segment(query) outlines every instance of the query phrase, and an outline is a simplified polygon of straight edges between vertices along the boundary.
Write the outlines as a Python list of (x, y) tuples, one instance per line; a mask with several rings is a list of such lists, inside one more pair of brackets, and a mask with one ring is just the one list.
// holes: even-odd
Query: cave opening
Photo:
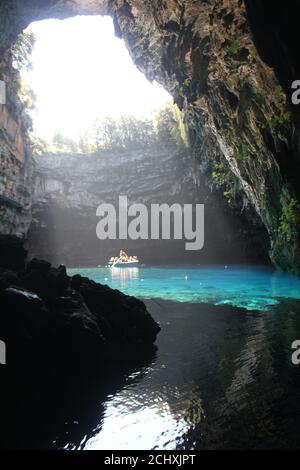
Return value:
[(155, 110), (171, 101), (171, 96), (155, 82), (150, 83), (134, 64), (125, 45), (124, 40), (116, 37), (112, 18), (108, 16), (76, 16), (64, 20), (50, 19), (31, 23), (25, 31), (34, 35), (33, 49), (29, 59), (31, 63), (31, 68), (23, 73), (23, 78), (28, 86), (32, 89), (36, 99), (36, 110), (32, 113), (34, 130), (37, 137), (50, 141), (57, 130), (64, 137), (75, 140), (75, 145), (90, 130), (95, 120), (109, 117), (118, 119), (123, 115), (138, 117), (150, 117)]

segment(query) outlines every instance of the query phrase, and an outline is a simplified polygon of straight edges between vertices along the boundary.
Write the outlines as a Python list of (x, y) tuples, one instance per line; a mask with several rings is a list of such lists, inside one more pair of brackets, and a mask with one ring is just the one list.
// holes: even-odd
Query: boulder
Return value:
[(0, 322), (1, 339), (9, 346), (11, 364), (19, 365), (25, 358), (29, 367), (39, 365), (46, 370), (50, 363), (56, 362), (57, 368), (64, 368), (98, 361), (109, 360), (110, 356), (114, 358), (119, 355), (123, 360), (127, 353), (131, 358), (133, 352), (150, 350), (160, 329), (158, 325), (147, 311), (145, 305), (139, 300), (78, 275), (71, 278), (67, 275), (65, 267), (53, 268), (50, 263), (40, 260), (34, 259), (29, 262), (24, 270), (18, 272), (5, 270), (0, 275), (0, 301), (1, 305)]

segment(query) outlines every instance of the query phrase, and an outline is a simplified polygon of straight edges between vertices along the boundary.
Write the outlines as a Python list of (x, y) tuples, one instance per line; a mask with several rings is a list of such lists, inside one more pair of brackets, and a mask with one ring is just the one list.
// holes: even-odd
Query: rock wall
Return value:
[(6, 83), (6, 105), (0, 104), (0, 234), (15, 235), (19, 237), (24, 237), (27, 233), (31, 220), (31, 192), (32, 161), (26, 143), (26, 131), (22, 116), (22, 108), (16, 96), (15, 89), (16, 72), (12, 69), (10, 54), (8, 53), (0, 64), (0, 79)]
[(286, 269), (300, 270), (299, 237), (299, 208), (290, 216), (290, 209), (299, 196), (294, 170), (292, 179), (288, 168), (297, 169), (298, 148), (293, 143), (292, 135), (296, 130), (286, 97), (272, 68), (261, 59), (255, 46), (247, 18), (244, 1), (236, 0), (210, 1), (124, 2), (121, 9), (119, 1), (113, 8), (116, 29), (124, 39), (137, 66), (151, 79), (156, 79), (165, 86), (185, 113), (192, 135), (192, 143), (199, 159), (210, 161), (218, 154), (226, 160), (267, 229), (271, 240), (271, 256), (274, 263)]
[[(289, 88), (286, 77), (291, 77), (298, 69), (295, 48), (289, 54), (289, 47), (297, 38), (296, 24), (292, 19), (295, 14), (295, 2), (287, 1), (274, 11), (273, 3), (256, 1), (228, 0), (110, 0), (49, 0), (44, 2), (15, 0), (2, 2), (0, 9), (3, 38), (0, 45), (0, 54), (9, 47), (17, 33), (33, 20), (56, 16), (61, 18), (79, 13), (86, 14), (110, 14), (114, 19), (116, 34), (124, 39), (135, 64), (150, 80), (155, 79), (166, 87), (185, 114), (195, 155), (207, 169), (212, 168), (216, 159), (226, 160), (233, 174), (238, 178), (240, 185), (268, 231), (271, 244), (271, 257), (275, 265), (296, 272), (300, 271), (299, 235), (300, 231), (298, 176), (299, 178), (299, 125), (296, 110), (290, 110), (286, 94)], [(274, 43), (263, 32), (265, 28), (275, 38)], [(272, 45), (280, 51), (279, 60), (274, 52), (270, 52)]]
[[(94, 266), (105, 263), (110, 256), (115, 256), (121, 248), (139, 256), (143, 262), (150, 264), (183, 263), (211, 263), (222, 262), (226, 264), (242, 262), (268, 262), (268, 240), (267, 233), (250, 205), (242, 208), (242, 202), (233, 209), (229, 207), (221, 191), (212, 192), (201, 178), (200, 166), (187, 149), (180, 149), (170, 145), (162, 147), (157, 145), (145, 148), (133, 148), (129, 150), (104, 151), (96, 155), (45, 155), (36, 159), (34, 179), (33, 219), (28, 238), (29, 256), (46, 259), (56, 264), (63, 263), (69, 266)], [(100, 203), (112, 203), (117, 210), (119, 195), (128, 196), (128, 204), (141, 203), (146, 205), (149, 214), (152, 203), (205, 204), (205, 239), (204, 248), (200, 251), (185, 251), (185, 240), (99, 240), (96, 236), (96, 225), (100, 219), (96, 215), (96, 210)]]

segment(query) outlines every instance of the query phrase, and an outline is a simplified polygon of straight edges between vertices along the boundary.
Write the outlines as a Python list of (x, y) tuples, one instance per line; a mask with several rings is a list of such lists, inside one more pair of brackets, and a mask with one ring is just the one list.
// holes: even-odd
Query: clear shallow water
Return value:
[(135, 268), (89, 268), (85, 269), (77, 268), (67, 270), (70, 275), (78, 273), (101, 283), (107, 284), (113, 288), (118, 289), (128, 294), (141, 298), (157, 298), (181, 302), (189, 302), (196, 303), (200, 302), (211, 303), (215, 305), (222, 305), (227, 304), (252, 310), (268, 310), (270, 306), (278, 304), (279, 300), (289, 298), (300, 299), (300, 278), (289, 274), (281, 273), (265, 267), (227, 267), (227, 270), (224, 266), (214, 267), (157, 267)]

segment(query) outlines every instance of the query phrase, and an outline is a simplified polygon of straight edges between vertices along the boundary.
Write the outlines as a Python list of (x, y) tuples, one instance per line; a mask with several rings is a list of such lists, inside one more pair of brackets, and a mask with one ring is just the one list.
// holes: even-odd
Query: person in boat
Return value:
[(127, 253), (123, 250), (120, 250), (120, 254), (119, 259), (120, 257), (121, 261), (125, 262), (128, 261), (128, 257)]

